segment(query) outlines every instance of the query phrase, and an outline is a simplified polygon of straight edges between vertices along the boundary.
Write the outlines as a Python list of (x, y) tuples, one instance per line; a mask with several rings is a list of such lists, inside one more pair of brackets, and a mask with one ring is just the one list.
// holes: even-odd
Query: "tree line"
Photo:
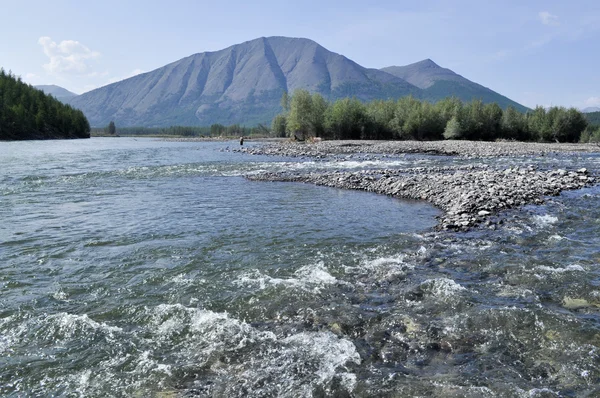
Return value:
[(321, 137), (327, 139), (397, 139), (436, 140), (447, 139), (488, 140), (505, 139), (509, 140), (555, 142), (577, 142), (589, 124), (582, 113), (574, 108), (554, 107), (547, 109), (539, 106), (526, 113), (521, 113), (511, 106), (504, 110), (496, 103), (484, 104), (480, 99), (464, 103), (456, 97), (447, 98), (434, 104), (411, 97), (404, 97), (397, 100), (377, 100), (367, 103), (363, 103), (355, 98), (344, 98), (331, 103), (327, 101), (318, 93), (312, 94), (300, 88), (290, 96), (284, 92), (281, 101), (283, 111), (273, 119), (271, 128), (275, 135), (303, 140), (313, 137)]
[(23, 82), (20, 77), (16, 77), (10, 72), (6, 72), (0, 67), (0, 140), (54, 139), (59, 138), (90, 138), (90, 126), (88, 120), (81, 111), (73, 108), (69, 105), (64, 104), (53, 97)]
[(100, 134), (105, 133), (113, 135), (117, 134), (121, 136), (163, 136), (186, 137), (217, 137), (224, 136), (228, 137), (249, 136), (260, 136), (265, 137), (270, 135), (269, 129), (261, 124), (253, 127), (248, 127), (237, 124), (227, 126), (220, 124), (214, 124), (210, 126), (181, 126), (159, 127), (116, 127), (112, 120), (106, 128), (92, 128), (92, 134)]
[(586, 142), (600, 143), (600, 112), (593, 112), (591, 113), (586, 113), (585, 116), (588, 122), (588, 126), (581, 135), (580, 140), (582, 142)]

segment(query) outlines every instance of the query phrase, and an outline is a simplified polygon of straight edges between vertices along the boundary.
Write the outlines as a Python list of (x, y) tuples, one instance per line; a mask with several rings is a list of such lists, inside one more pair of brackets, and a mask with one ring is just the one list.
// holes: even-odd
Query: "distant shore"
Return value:
[[(579, 189), (596, 184), (596, 178), (583, 168), (571, 170), (540, 170), (532, 158), (532, 164), (526, 167), (507, 167), (476, 164), (460, 166), (434, 167), (420, 167), (404, 169), (369, 170), (354, 172), (335, 172), (303, 173), (299, 172), (267, 173), (249, 176), (252, 181), (286, 181), (303, 182), (346, 189), (362, 190), (401, 198), (426, 200), (445, 212), (439, 219), (438, 229), (465, 231), (480, 225), (494, 229), (505, 220), (497, 214), (503, 210), (520, 207), (529, 204), (541, 204), (545, 195), (556, 195), (565, 190)], [(344, 154), (372, 154), (399, 155), (409, 153), (418, 153), (459, 156), (464, 158), (519, 157), (542, 156), (559, 153), (600, 152), (600, 147), (592, 144), (555, 144), (508, 142), (438, 141), (431, 142), (411, 141), (391, 141), (381, 142), (359, 141), (328, 141), (312, 144), (286, 142), (234, 150), (252, 154), (320, 158)]]

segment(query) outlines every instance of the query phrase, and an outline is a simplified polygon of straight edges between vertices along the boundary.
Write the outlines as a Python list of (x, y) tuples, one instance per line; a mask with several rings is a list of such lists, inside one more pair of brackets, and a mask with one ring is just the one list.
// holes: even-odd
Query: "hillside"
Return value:
[(465, 78), (449, 69), (441, 67), (431, 60), (427, 59), (419, 62), (404, 66), (392, 66), (380, 69), (381, 70), (401, 78), (414, 85), (422, 89), (420, 98), (433, 102), (438, 101), (449, 96), (455, 96), (466, 102), (476, 99), (480, 99), (485, 103), (498, 103), (503, 109), (512, 106), (523, 113), (529, 109), (492, 90)]
[[(396, 74), (381, 70), (366, 68), (343, 56), (330, 51), (311, 40), (299, 38), (271, 37), (256, 39), (229, 47), (220, 51), (199, 53), (182, 59), (150, 72), (108, 85), (72, 98), (67, 101), (84, 112), (93, 126), (106, 126), (112, 119), (120, 126), (134, 126), (207, 125), (218, 123), (227, 125), (237, 123), (248, 125), (267, 123), (281, 110), (280, 99), (284, 91), (291, 92), (299, 88), (322, 94), (328, 100), (354, 96), (363, 101), (378, 99), (394, 99), (409, 95), (433, 100), (453, 95), (482, 98), (487, 102), (505, 98), (483, 87), (470, 96), (476, 85), (444, 68), (446, 74), (459, 76), (458, 80), (437, 80), (424, 89)], [(514, 102), (507, 99), (501, 105)], [(448, 81), (454, 84), (447, 88)], [(472, 84), (465, 87), (465, 81)]]
[(356, 96), (362, 100), (403, 96), (418, 93), (419, 89), (401, 79), (375, 69), (367, 69), (340, 55), (329, 51), (311, 40), (279, 37), (258, 39), (232, 46), (221, 51), (196, 54), (148, 73), (142, 74), (83, 94), (70, 101), (72, 105), (83, 110), (94, 126), (103, 126), (113, 119), (121, 126), (143, 125), (148, 126), (164, 126), (176, 124), (197, 125), (268, 122), (280, 109), (279, 102), (283, 92), (302, 88), (321, 93), (330, 100), (348, 96)]
[(62, 103), (57, 99), (23, 82), (18, 78), (0, 68), (0, 96), (2, 100), (0, 104), (0, 140), (25, 140), (71, 138), (90, 138), (90, 128), (89, 123), (82, 112)]
[(581, 110), (583, 111), (581, 112), (586, 113), (595, 113), (600, 112), (600, 107), (588, 107)]
[(584, 115), (589, 124), (593, 126), (600, 126), (600, 111), (596, 112), (592, 112), (584, 113)]
[(45, 93), (51, 95), (57, 99), (64, 102), (78, 95), (65, 89), (59, 86), (53, 85), (37, 85), (33, 87), (40, 90), (41, 90)]

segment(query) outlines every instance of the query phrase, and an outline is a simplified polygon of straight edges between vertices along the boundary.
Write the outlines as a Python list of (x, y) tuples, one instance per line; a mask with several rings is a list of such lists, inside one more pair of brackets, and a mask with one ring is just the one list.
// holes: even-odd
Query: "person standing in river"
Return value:
[(244, 137), (242, 137), (244, 136), (240, 137), (240, 145), (243, 145), (244, 141)]

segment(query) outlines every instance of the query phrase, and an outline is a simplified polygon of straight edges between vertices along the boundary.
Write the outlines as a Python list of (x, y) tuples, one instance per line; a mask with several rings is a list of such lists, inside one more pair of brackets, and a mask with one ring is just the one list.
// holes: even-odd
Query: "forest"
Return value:
[(227, 126), (220, 124), (214, 124), (210, 126), (181, 126), (159, 127), (116, 127), (112, 121), (115, 131), (111, 132), (110, 124), (105, 128), (92, 128), (92, 135), (112, 134), (116, 134), (120, 136), (158, 136), (187, 137), (229, 137), (250, 136), (267, 137), (271, 135), (268, 128), (260, 124), (254, 127), (248, 127), (237, 124)]
[(311, 94), (305, 90), (297, 90), (290, 96), (284, 92), (281, 101), (283, 112), (273, 119), (272, 130), (276, 135), (283, 137), (287, 136), (302, 140), (312, 137), (321, 137), (327, 139), (404, 139), (427, 140), (457, 139), (474, 140), (495, 140), (499, 139), (525, 141), (554, 142), (577, 142), (588, 127), (588, 123), (583, 114), (574, 108), (552, 107), (548, 109), (538, 107), (524, 114), (509, 106), (504, 110), (496, 103), (484, 104), (480, 99), (464, 103), (456, 97), (447, 98), (434, 104), (411, 97), (404, 97), (397, 100), (378, 100), (367, 103), (363, 103), (354, 98), (344, 98), (329, 104), (320, 94)]
[(14, 76), (11, 72), (6, 72), (0, 68), (0, 140), (19, 140), (73, 138), (90, 138), (90, 124), (82, 112), (69, 106), (21, 81), (19, 77)]

